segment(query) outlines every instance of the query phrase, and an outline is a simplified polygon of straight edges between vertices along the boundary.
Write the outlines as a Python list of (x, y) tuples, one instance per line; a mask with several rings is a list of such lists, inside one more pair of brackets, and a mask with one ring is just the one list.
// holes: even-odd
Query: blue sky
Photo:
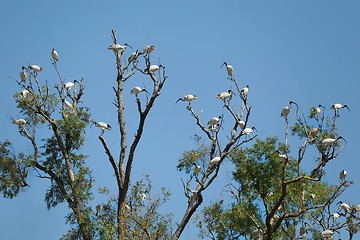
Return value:
[[(55, 48), (60, 54), (59, 68), (65, 80), (84, 79), (86, 86), (84, 101), (91, 111), (92, 117), (98, 121), (104, 121), (113, 126), (114, 130), (106, 133), (106, 140), (115, 152), (118, 145), (116, 111), (112, 104), (116, 72), (113, 55), (106, 49), (111, 43), (111, 29), (116, 28), (119, 42), (129, 44), (135, 49), (141, 49), (146, 45), (157, 46), (153, 59), (159, 59), (166, 68), (169, 79), (148, 120), (133, 169), (135, 180), (149, 173), (157, 190), (162, 186), (169, 188), (173, 195), (171, 201), (163, 210), (175, 209), (175, 220), (179, 219), (185, 209), (186, 200), (182, 193), (180, 178), (186, 176), (176, 171), (177, 161), (183, 151), (195, 147), (189, 136), (201, 133), (182, 104), (173, 105), (175, 101), (186, 93), (196, 94), (199, 98), (193, 107), (199, 111), (203, 109), (203, 122), (222, 113), (222, 106), (216, 98), (217, 93), (228, 89), (229, 85), (225, 71), (219, 67), (225, 61), (233, 65), (236, 77), (242, 86), (250, 85), (250, 102), (253, 107), (250, 123), (258, 128), (261, 139), (273, 134), (283, 138), (284, 122), (280, 117), (281, 109), (291, 100), (296, 101), (304, 112), (320, 103), (326, 106), (328, 113), (331, 105), (337, 102), (347, 104), (351, 110), (342, 112), (337, 124), (341, 134), (348, 142), (339, 158), (329, 164), (326, 178), (332, 183), (338, 182), (338, 172), (343, 168), (348, 170), (348, 177), (356, 183), (343, 197), (343, 201), (360, 202), (360, 176), (355, 173), (360, 166), (357, 151), (359, 130), (357, 120), (360, 116), (359, 102), (360, 78), (360, 3), (354, 0), (346, 1), (131, 1), (67, 1), (43, 1), (32, 2), (4, 1), (0, 10), (1, 32), (0, 56), (2, 86), (0, 97), (2, 108), (0, 112), (1, 139), (9, 139), (13, 141), (18, 152), (31, 150), (31, 145), (21, 137), (9, 118), (21, 117), (11, 96), (20, 89), (9, 76), (17, 77), (22, 65), (37, 64), (45, 68), (41, 76), (52, 82), (57, 78), (49, 60), (51, 48)], [(50, 211), (45, 208), (44, 193), (48, 184), (33, 176), (28, 183), (32, 186), (15, 200), (0, 199), (0, 222), (3, 239), (58, 239), (66, 230), (64, 215), (68, 211), (65, 203)], [(98, 139), (99, 130), (93, 127), (87, 130), (87, 144), (84, 148), (95, 179), (95, 189), (100, 186), (115, 187), (113, 173)], [(216, 200), (226, 180), (226, 173), (231, 171), (231, 165), (226, 161), (219, 181), (204, 194), (205, 204)], [(127, 92), (129, 136), (137, 120), (135, 100)], [(129, 91), (133, 86), (147, 84), (135, 77), (125, 86)], [(195, 230), (186, 229), (183, 239), (197, 239)], [(95, 197), (94, 205), (100, 203), (102, 198)], [(310, 154), (308, 161), (314, 160)]]

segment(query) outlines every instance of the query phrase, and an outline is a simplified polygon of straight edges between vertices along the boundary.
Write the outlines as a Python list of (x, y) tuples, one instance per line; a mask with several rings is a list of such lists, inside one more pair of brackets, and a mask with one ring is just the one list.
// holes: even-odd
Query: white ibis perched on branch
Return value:
[(341, 216), (337, 213), (333, 213), (332, 212), (331, 217), (334, 221)]
[(145, 46), (143, 50), (143, 51), (145, 54), (149, 54), (154, 50), (156, 49), (155, 46), (151, 45), (147, 45), (149, 46)]
[(149, 68), (144, 70), (145, 72), (150, 73), (154, 73), (159, 70), (161, 65), (160, 66), (156, 65), (151, 65)]
[(321, 234), (321, 238), (324, 239), (332, 239), (334, 232), (332, 230), (328, 229), (326, 230), (324, 230)]
[(111, 126), (108, 124), (104, 122), (95, 122), (94, 120), (93, 124), (94, 123), (96, 127), (100, 128), (102, 130), (101, 132), (101, 136), (102, 136), (105, 130), (111, 130)]
[(126, 43), (123, 45), (121, 45), (117, 43), (116, 44), (110, 45), (108, 48), (108, 50), (111, 50), (115, 52), (120, 52), (118, 51), (122, 52), (125, 51), (125, 50), (127, 46), (131, 48), (132, 48), (131, 46)]
[(337, 104), (333, 104), (331, 107), (331, 109), (335, 111), (335, 115), (339, 116), (339, 110), (343, 108), (347, 108), (350, 112), (350, 110), (347, 105), (339, 104), (341, 103), (335, 103)]
[(26, 89), (25, 89), (21, 91), (20, 94), (21, 98), (25, 98), (31, 93)]
[(138, 50), (137, 50), (131, 54), (128, 59), (128, 63), (130, 63), (137, 60), (137, 59), (141, 53), (140, 54)]
[(17, 119), (12, 122), (12, 123), (22, 128), (26, 125), (27, 121), (26, 123), (26, 120), (22, 119)]
[(318, 106), (318, 107), (315, 108), (315, 112), (316, 114), (320, 114), (321, 110), (321, 108), (325, 109), (324, 106), (323, 107), (320, 103)]
[(224, 62), (221, 67), (221, 69), (224, 64), (226, 67), (227, 72), (229, 77), (232, 78), (233, 76), (233, 67), (225, 62)]
[(235, 95), (232, 90), (230, 90), (222, 92), (217, 95), (217, 99), (223, 100), (224, 102), (227, 98), (231, 97), (232, 93), (233, 94)]
[(32, 65), (28, 67), (30, 68), (30, 69), (36, 72), (41, 72), (45, 70), (41, 67), (37, 65)]
[(67, 91), (70, 91), (73, 86), (74, 86), (77, 81), (78, 80), (74, 80), (74, 82), (67, 82), (64, 86)]
[(242, 88), (240, 92), (240, 97), (241, 95), (242, 99), (246, 99), (247, 96), (249, 91), (249, 85), (245, 86), (247, 87)]
[(146, 197), (146, 195), (147, 191), (144, 191), (146, 192), (140, 193), (139, 198), (141, 201), (145, 201)]
[(333, 138), (326, 138), (321, 141), (321, 144), (328, 145), (332, 144), (339, 140), (339, 139), (343, 139), (346, 143), (347, 142), (343, 137), (339, 136), (340, 137), (335, 138), (337, 139)]
[(254, 127), (250, 128), (246, 128), (241, 132), (245, 135), (249, 135), (250, 134), (255, 130), (257, 131), (258, 130)]
[(23, 70), (27, 69), (23, 66), (22, 67), (22, 71), (20, 73), (20, 78), (22, 81), (22, 82), (26, 83), (26, 79), (27, 75), (25, 71)]
[(345, 170), (341, 170), (339, 176), (339, 177), (341, 181), (345, 181), (345, 179), (347, 175), (347, 171)]
[(291, 109), (293, 103), (294, 104), (298, 107), (298, 106), (295, 102), (291, 101), (290, 101), (288, 106), (285, 106), (282, 111), (281, 113), (281, 117), (287, 118), (288, 115)]
[(69, 101), (65, 100), (64, 99), (64, 103), (67, 108), (73, 108), (73, 106)]
[(57, 51), (53, 48), (51, 52), (51, 55), (54, 61), (54, 62), (58, 62), (59, 58)]
[(139, 96), (137, 95), (141, 92), (146, 92), (148, 94), (150, 93), (145, 89), (140, 88), (140, 87), (137, 86), (135, 87), (131, 90), (131, 94), (133, 94), (137, 96)]
[(221, 157), (216, 157), (212, 158), (209, 162), (209, 165), (213, 166), (214, 165), (219, 163), (221, 159)]
[(209, 120), (207, 124), (210, 126), (216, 125), (221, 120), (222, 116), (218, 116), (220, 117), (214, 117)]
[(348, 204), (341, 201), (340, 201), (336, 204), (340, 204), (340, 206), (344, 211), (346, 216), (347, 213), (351, 213), (351, 208)]
[(192, 94), (186, 94), (183, 98), (179, 98), (175, 103), (175, 104), (179, 101), (185, 101), (189, 103), (189, 105), (192, 101), (197, 99), (197, 96)]

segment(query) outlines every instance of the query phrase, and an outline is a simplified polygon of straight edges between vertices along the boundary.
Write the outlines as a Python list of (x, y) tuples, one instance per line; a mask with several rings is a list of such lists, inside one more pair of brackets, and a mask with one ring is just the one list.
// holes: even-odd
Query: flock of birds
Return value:
[[(135, 62), (141, 54), (149, 54), (156, 49), (152, 44), (148, 46), (145, 46), (142, 52), (138, 51), (132, 53), (128, 59), (128, 63)], [(22, 70), (20, 73), (20, 78), (22, 82), (26, 83), (27, 75), (25, 70), (32, 70), (35, 75), (40, 72), (44, 71), (44, 69), (37, 65), (31, 65), (27, 68), (22, 65)], [(331, 215), (335, 219), (343, 215), (354, 213), (354, 209), (347, 204), (339, 201), (340, 206), (344, 211), (344, 213), (335, 213)], [(117, 43), (109, 46), (108, 49), (116, 53), (120, 53), (120, 55), (125, 51), (126, 47), (133, 48), (127, 44), (121, 45)], [(228, 90), (217, 94), (216, 98), (224, 102), (236, 94), (230, 89)], [(210, 130), (214, 131), (217, 129), (218, 125), (222, 118), (222, 116), (214, 117), (209, 120), (207, 124)], [(110, 125), (104, 122), (99, 122), (93, 121), (93, 124), (101, 130), (101, 136), (103, 135), (105, 130), (109, 130), (113, 129)], [(175, 103), (180, 101), (187, 102), (189, 107), (193, 101), (198, 99), (197, 95), (187, 94), (183, 97), (178, 99)], [(298, 108), (298, 105), (294, 102), (290, 101), (288, 106), (285, 106), (282, 110), (280, 116), (286, 119), (290, 112), (293, 104)], [(242, 134), (247, 136), (257, 129), (255, 127), (249, 128), (250, 127), (245, 128), (245, 122), (239, 120), (239, 125), (242, 130)], [(339, 116), (339, 110), (345, 108), (350, 110), (348, 106), (339, 103), (335, 103), (329, 108), (335, 111), (335, 116)], [(13, 123), (19, 127), (20, 133), (22, 133), (27, 123), (25, 119), (20, 119), (13, 120)], [(135, 87), (129, 92), (137, 97), (142, 92), (149, 94), (147, 90), (135, 85)], [(340, 136), (336, 138), (325, 138), (320, 142), (325, 145), (330, 145), (342, 138), (346, 143), (346, 140)], [(221, 67), (225, 66), (229, 78), (233, 80), (233, 67), (225, 62), (221, 66)], [(160, 69), (160, 67), (156, 65), (151, 65), (149, 68), (144, 70), (145, 73), (154, 73)], [(242, 99), (246, 99), (249, 91), (249, 85), (241, 89), (240, 96)], [(220, 156), (212, 158), (209, 162), (209, 166), (216, 166), (221, 160)], [(59, 56), (56, 50), (52, 48), (51, 55), (54, 62), (59, 62)], [(69, 92), (76, 82), (76, 80), (73, 82), (67, 82), (63, 87)], [(333, 235), (333, 231), (329, 230), (324, 230), (321, 235), (325, 238)], [(201, 169), (200, 166), (194, 163), (195, 168), (193, 173), (194, 177), (198, 175)], [(26, 89), (20, 92), (21, 98), (26, 98), (31, 93)], [(339, 177), (341, 181), (345, 181), (347, 174), (346, 170), (342, 170)], [(283, 161), (287, 161), (288, 159), (286, 155), (279, 153), (279, 158)], [(326, 109), (321, 105), (315, 108), (315, 113), (318, 114), (321, 112), (321, 108)], [(317, 129), (312, 129), (309, 135), (313, 135), (317, 133)], [(72, 104), (65, 100), (64, 102), (67, 107), (71, 108)], [(145, 201), (146, 194), (142, 194), (140, 198)], [(360, 206), (356, 205), (356, 211), (360, 211)]]

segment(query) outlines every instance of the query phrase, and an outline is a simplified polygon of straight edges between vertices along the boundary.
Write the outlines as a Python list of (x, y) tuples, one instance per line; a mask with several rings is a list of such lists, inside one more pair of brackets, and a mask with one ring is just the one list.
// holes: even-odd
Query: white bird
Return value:
[(337, 213), (332, 213), (331, 216), (332, 219), (335, 220), (341, 216)]
[(216, 157), (212, 158), (209, 162), (209, 165), (213, 166), (214, 165), (220, 162), (221, 158), (222, 157)]
[(316, 195), (316, 194), (313, 193), (309, 195), (311, 199), (315, 199)]
[(22, 67), (22, 71), (20, 73), (20, 79), (25, 83), (26, 83), (26, 79), (27, 75), (25, 71), (23, 70), (27, 69), (23, 66)]
[(251, 127), (253, 128), (246, 128), (241, 132), (245, 135), (249, 135), (250, 134), (255, 130), (257, 131), (255, 127)]
[(346, 109), (350, 110), (347, 105), (343, 105), (339, 103), (335, 103), (337, 104), (333, 104), (331, 107), (331, 109), (335, 110), (336, 111), (342, 108), (348, 108)]
[(20, 94), (21, 98), (25, 98), (31, 93), (26, 89), (25, 89), (21, 91)]
[(360, 212), (360, 204), (355, 204), (357, 205), (352, 206), (352, 213), (355, 213)]
[(189, 105), (192, 101), (197, 99), (197, 96), (192, 94), (186, 94), (183, 98), (179, 98), (175, 103), (175, 104), (179, 101), (185, 101), (189, 103)]
[(247, 85), (247, 86), (241, 89), (240, 94), (242, 98), (242, 99), (246, 99), (247, 96), (249, 91), (249, 85)]
[(102, 130), (101, 135), (103, 135), (104, 131), (107, 130), (111, 130), (111, 126), (108, 124), (104, 122), (95, 122), (94, 120), (93, 124), (94, 123), (96, 127), (100, 128)]
[(108, 48), (108, 50), (111, 50), (115, 52), (120, 52), (118, 51), (122, 52), (125, 51), (125, 50), (127, 46), (131, 48), (131, 46), (125, 43), (124, 45), (121, 45), (117, 43), (116, 44), (110, 45)]
[(51, 55), (54, 61), (54, 62), (58, 62), (59, 58), (57, 51), (53, 48), (51, 52)]
[(67, 91), (70, 91), (73, 86), (74, 86), (77, 81), (76, 79), (74, 82), (67, 82), (64, 86)]
[(137, 59), (141, 53), (140, 54), (138, 50), (135, 51), (137, 52), (134, 52), (130, 55), (128, 59), (128, 63), (130, 63), (137, 60)]
[(318, 107), (315, 108), (315, 114), (320, 114), (321, 110), (321, 108), (326, 109), (320, 104), (319, 103)]
[(339, 206), (345, 211), (345, 215), (346, 214), (351, 212), (351, 208), (348, 204), (341, 201), (340, 201), (337, 203), (341, 205)]
[(160, 69), (161, 68), (157, 65), (152, 65), (148, 68), (150, 69), (146, 69), (145, 72), (152, 73), (154, 73)]
[(73, 108), (73, 106), (69, 101), (65, 100), (64, 101), (64, 105), (65, 103), (66, 107), (71, 108)]
[(44, 71), (43, 68), (37, 65), (33, 65), (29, 66), (29, 68), (36, 72), (40, 72)]
[(282, 111), (281, 113), (281, 117), (287, 118), (288, 115), (291, 109), (293, 103), (294, 104), (297, 106), (298, 106), (295, 102), (291, 101), (289, 102), (289, 106), (285, 106)]
[(336, 138), (326, 138), (321, 141), (321, 143), (325, 145), (329, 145), (334, 143), (340, 139), (342, 139), (346, 142), (347, 142), (343, 137), (339, 136), (339, 137), (335, 139)]
[(146, 193), (144, 192), (145, 193), (141, 193), (139, 197), (140, 200), (143, 201), (146, 199)]
[(12, 123), (20, 127), (24, 127), (26, 124), (27, 123), (26, 120), (22, 119), (17, 119), (12, 122)]
[(225, 62), (224, 62), (221, 67), (224, 65), (226, 66), (226, 69), (229, 77), (232, 78), (233, 76), (233, 67)]
[(341, 170), (339, 176), (340, 180), (343, 181), (344, 181), (347, 175), (347, 171), (345, 170)]
[(238, 121), (238, 123), (241, 129), (244, 129), (245, 127), (245, 122), (243, 120), (239, 120), (241, 121)]
[(282, 162), (284, 163), (288, 161), (288, 157), (284, 154), (280, 154), (279, 152), (279, 155), (278, 155)]
[(224, 101), (228, 98), (233, 94), (232, 90), (230, 90), (222, 92), (217, 95), (217, 99), (223, 100)]
[(154, 50), (156, 49), (155, 46), (151, 45), (147, 45), (149, 46), (145, 46), (143, 50), (144, 53), (149, 54)]
[(194, 176), (197, 176), (199, 173), (201, 169), (202, 168), (198, 165), (194, 163), (193, 164), (195, 167), (193, 173)]
[(218, 116), (220, 117), (214, 117), (209, 120), (207, 124), (211, 127), (211, 126), (215, 126), (218, 122), (219, 123), (222, 117), (223, 116)]
[(149, 94), (149, 92), (145, 89), (140, 88), (140, 87), (137, 86), (135, 87), (131, 90), (131, 94), (133, 94), (137, 96), (140, 92), (145, 92)]
[(331, 230), (327, 229), (328, 230), (323, 231), (321, 234), (322, 239), (331, 239), (333, 237), (333, 233), (335, 233)]

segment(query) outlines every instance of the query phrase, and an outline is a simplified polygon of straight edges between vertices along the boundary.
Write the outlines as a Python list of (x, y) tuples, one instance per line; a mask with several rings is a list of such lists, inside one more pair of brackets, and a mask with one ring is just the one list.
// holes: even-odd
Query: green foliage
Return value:
[(209, 148), (204, 142), (200, 136), (196, 135), (195, 135), (193, 139), (197, 145), (197, 149), (186, 151), (182, 154), (182, 156), (178, 161), (177, 169), (180, 171), (186, 170), (184, 171), (188, 174), (190, 173), (194, 163), (203, 166), (206, 161), (207, 163), (207, 157), (209, 153)]
[(7, 140), (4, 142), (0, 143), (0, 190), (5, 198), (12, 198), (17, 197), (20, 192), (23, 188), (27, 186), (26, 179), (28, 175), (27, 167), (30, 166), (30, 158), (21, 152), (18, 156), (10, 152), (9, 148), (12, 147), (12, 143)]

